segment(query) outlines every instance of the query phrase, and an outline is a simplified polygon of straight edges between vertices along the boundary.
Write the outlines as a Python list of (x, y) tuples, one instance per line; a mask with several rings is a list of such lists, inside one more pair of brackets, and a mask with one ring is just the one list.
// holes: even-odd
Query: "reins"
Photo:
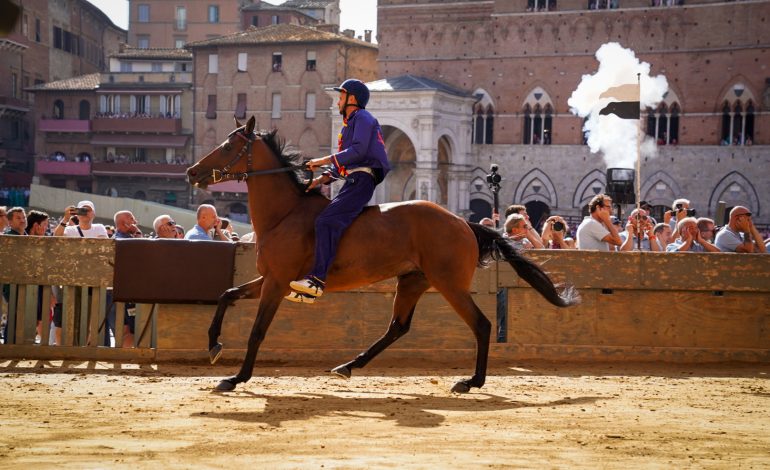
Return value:
[(234, 134), (242, 139), (246, 140), (246, 143), (231, 161), (220, 170), (212, 169), (212, 179), (214, 184), (224, 181), (236, 180), (240, 182), (244, 181), (251, 176), (263, 175), (288, 172), (307, 168), (305, 163), (286, 167), (264, 170), (255, 170), (238, 173), (230, 173), (230, 169), (240, 160), (245, 152), (247, 155), (247, 170), (251, 168), (252, 164), (251, 146), (255, 139), (254, 134), (250, 138), (242, 133), (235, 131)]
[[(230, 169), (240, 160), (245, 152), (247, 155), (247, 170), (251, 168), (252, 162), (251, 146), (256, 138), (254, 133), (250, 138), (236, 130), (232, 133), (246, 141), (246, 143), (231, 161), (222, 168), (222, 170), (212, 169), (212, 175), (213, 185), (225, 181), (235, 180), (241, 183), (252, 176), (264, 175), (282, 173), (304, 169), (308, 169), (306, 162), (301, 164), (292, 165), (285, 167), (263, 170), (255, 170), (237, 173), (231, 173)], [(336, 180), (349, 180), (344, 176), (331, 176)]]

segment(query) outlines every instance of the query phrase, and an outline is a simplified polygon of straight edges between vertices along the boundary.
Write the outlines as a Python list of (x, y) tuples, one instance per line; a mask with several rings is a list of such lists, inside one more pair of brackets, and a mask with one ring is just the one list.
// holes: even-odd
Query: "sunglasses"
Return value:
[(171, 226), (169, 227), (174, 227), (176, 226), (176, 222), (172, 220), (171, 220), (167, 222), (166, 221), (166, 225)]

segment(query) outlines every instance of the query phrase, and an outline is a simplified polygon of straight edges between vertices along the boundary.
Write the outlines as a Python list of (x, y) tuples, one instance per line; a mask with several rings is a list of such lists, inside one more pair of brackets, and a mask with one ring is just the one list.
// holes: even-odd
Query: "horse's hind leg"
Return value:
[(435, 286), (472, 330), (477, 342), (476, 368), (474, 374), (470, 379), (460, 381), (453, 386), (452, 391), (458, 393), (467, 393), (471, 387), (481, 388), (485, 382), (488, 358), (488, 354), (491, 331), (491, 323), (474, 302), (469, 292), (457, 290), (449, 290), (444, 287)]
[(228, 306), (236, 300), (247, 298), (259, 299), (263, 281), (263, 276), (249, 282), (227, 290), (220, 296), (215, 314), (213, 318), (208, 332), (209, 338), (209, 351), (211, 364), (215, 363), (221, 355), (223, 345), (217, 341), (221, 333), (221, 329), (225, 312)]
[(332, 372), (345, 378), (350, 378), (352, 368), (361, 368), (367, 365), (370, 361), (394, 342), (409, 331), (416, 304), (419, 298), (430, 286), (422, 272), (412, 272), (399, 277), (394, 302), (393, 315), (387, 332), (365, 351), (349, 362), (332, 369)]

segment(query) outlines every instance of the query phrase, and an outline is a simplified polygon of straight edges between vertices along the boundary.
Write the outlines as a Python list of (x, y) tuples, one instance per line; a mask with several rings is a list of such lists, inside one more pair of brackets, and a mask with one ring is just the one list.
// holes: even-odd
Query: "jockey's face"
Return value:
[(347, 106), (345, 105), (357, 104), (356, 97), (344, 91), (340, 91), (338, 102), (338, 110), (342, 116), (347, 117), (351, 111), (352, 106)]

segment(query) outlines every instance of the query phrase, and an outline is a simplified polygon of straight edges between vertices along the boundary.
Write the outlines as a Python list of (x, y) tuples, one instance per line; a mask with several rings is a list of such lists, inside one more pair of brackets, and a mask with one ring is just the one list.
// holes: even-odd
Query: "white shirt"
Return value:
[[(92, 224), (88, 230), (80, 228), (83, 233), (83, 238), (109, 238), (106, 229), (103, 224)], [(78, 230), (78, 226), (67, 226), (64, 230), (64, 236), (71, 237), (81, 237), (81, 236)]]
[(577, 230), (577, 247), (581, 250), (591, 250), (610, 251), (609, 244), (601, 239), (607, 236), (610, 232), (603, 224), (592, 217), (588, 216), (582, 221)]

